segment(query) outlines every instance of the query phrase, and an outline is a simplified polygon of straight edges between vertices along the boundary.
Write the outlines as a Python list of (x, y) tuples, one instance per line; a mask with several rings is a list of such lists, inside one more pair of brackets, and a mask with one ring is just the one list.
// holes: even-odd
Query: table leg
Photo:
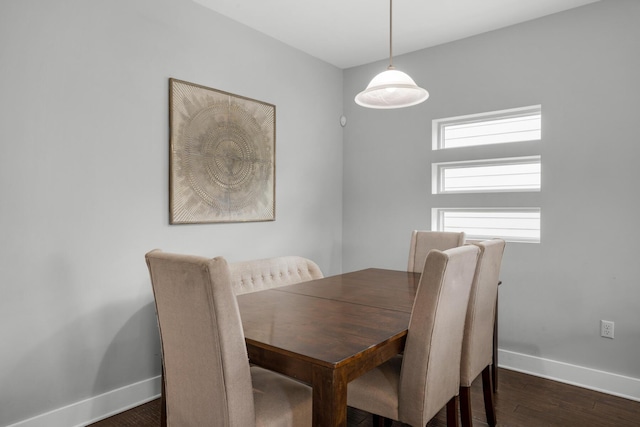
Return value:
[(346, 373), (341, 369), (332, 369), (325, 367), (314, 366), (312, 374), (313, 400), (313, 421), (312, 425), (315, 427), (347, 427), (347, 382)]

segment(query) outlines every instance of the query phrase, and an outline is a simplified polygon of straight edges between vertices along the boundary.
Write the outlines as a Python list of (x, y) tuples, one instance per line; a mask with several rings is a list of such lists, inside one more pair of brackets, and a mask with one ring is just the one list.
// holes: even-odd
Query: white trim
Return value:
[[(525, 164), (530, 165), (534, 164), (540, 166), (541, 164), (541, 155), (528, 156), (471, 160), (432, 163), (432, 194), (459, 194), (480, 193), (484, 194), (489, 193), (524, 192), (540, 192), (541, 188), (541, 183), (535, 188), (512, 187), (508, 189), (489, 189), (485, 186), (478, 189), (452, 190), (445, 190), (445, 171), (449, 169), (464, 169), (476, 167), (505, 166), (513, 166)], [(503, 180), (508, 179), (510, 175), (504, 174)], [(539, 173), (538, 178), (540, 177), (541, 173)]]
[(505, 350), (498, 349), (498, 367), (504, 368), (588, 389), (640, 402), (640, 379), (621, 375), (553, 360)]
[[(625, 376), (516, 352), (499, 349), (498, 354), (499, 367), (540, 377), (640, 402), (640, 379)], [(85, 426), (155, 399), (160, 397), (161, 377), (157, 376), (66, 406), (8, 426), (6, 427), (52, 427)]]
[(155, 399), (160, 396), (161, 384), (161, 377), (157, 376), (104, 393), (51, 411), (13, 424), (6, 427), (67, 427), (71, 426), (80, 427), (85, 426)]
[[(481, 240), (493, 238), (501, 238), (508, 242), (533, 243), (540, 243), (540, 223), (541, 209), (538, 207), (483, 207), (471, 208), (467, 207), (451, 208), (438, 207), (431, 209), (432, 219), (432, 231), (439, 231), (458, 232), (465, 231), (467, 239), (477, 240)], [(446, 214), (453, 214), (458, 213), (476, 214), (475, 218), (471, 216), (466, 217), (471, 220), (476, 219), (481, 219), (482, 214), (493, 213), (498, 215), (510, 213), (515, 215), (522, 214), (538, 214), (538, 218), (537, 229), (532, 228), (529, 230), (537, 230), (537, 236), (516, 235), (518, 234), (508, 232), (509, 228), (504, 225), (488, 227), (489, 226), (475, 227), (470, 223), (458, 225), (453, 225), (445, 221)], [(482, 234), (476, 230), (484, 230)]]
[[(514, 118), (533, 115), (542, 115), (542, 106), (539, 104), (530, 106), (486, 112), (451, 117), (432, 120), (432, 150), (446, 150), (456, 148), (464, 148), (477, 145), (454, 147), (444, 147), (445, 143), (443, 133), (443, 129), (448, 126), (461, 125), (469, 123), (475, 123), (480, 122)], [(501, 143), (524, 142), (522, 141), (511, 141), (509, 142), (498, 142)], [(533, 140), (539, 142), (540, 137)], [(481, 144), (484, 145), (494, 145), (492, 144)]]

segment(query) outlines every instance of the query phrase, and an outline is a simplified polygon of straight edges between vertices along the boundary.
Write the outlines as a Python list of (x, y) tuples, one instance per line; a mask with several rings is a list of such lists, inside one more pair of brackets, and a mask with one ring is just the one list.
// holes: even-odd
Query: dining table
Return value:
[[(404, 351), (413, 304), (420, 280), (420, 273), (375, 268), (361, 270), (240, 295), (237, 299), (250, 362), (310, 384), (313, 391), (313, 427), (347, 426), (347, 383)], [(493, 345), (492, 379), (495, 393), (497, 389), (497, 362), (498, 308), (496, 299)], [(161, 427), (167, 427), (166, 403), (163, 379), (161, 398)]]
[[(383, 363), (404, 349), (413, 304), (420, 280), (420, 273), (374, 268), (361, 270), (241, 295), (237, 297), (250, 363), (281, 373), (311, 385), (313, 392), (312, 425), (316, 427), (347, 426), (347, 383)], [(492, 378), (495, 392), (497, 388), (497, 304), (496, 300), (493, 345)], [(166, 427), (166, 405), (164, 385), (162, 380), (161, 407), (161, 426)]]
[(420, 273), (372, 268), (357, 271), (241, 295), (237, 297), (250, 363), (275, 371), (309, 384), (313, 391), (313, 427), (347, 426), (347, 383), (383, 363), (404, 349), (413, 303), (420, 279)]

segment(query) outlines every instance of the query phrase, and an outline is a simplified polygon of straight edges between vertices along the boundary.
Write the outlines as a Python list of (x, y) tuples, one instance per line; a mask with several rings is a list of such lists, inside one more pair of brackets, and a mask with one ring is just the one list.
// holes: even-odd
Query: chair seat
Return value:
[(293, 379), (256, 366), (251, 366), (251, 373), (256, 421), (256, 427), (304, 427), (311, 426), (312, 416), (312, 392), (311, 388)]
[(397, 355), (385, 363), (348, 383), (348, 394), (347, 405), (391, 419), (398, 420), (399, 416), (398, 407), (399, 384), (402, 362), (402, 355)]

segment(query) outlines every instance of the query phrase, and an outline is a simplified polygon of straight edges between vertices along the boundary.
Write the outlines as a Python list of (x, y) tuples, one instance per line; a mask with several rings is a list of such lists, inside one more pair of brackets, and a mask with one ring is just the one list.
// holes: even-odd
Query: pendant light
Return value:
[(395, 69), (393, 65), (392, 44), (392, 0), (390, 0), (390, 63), (387, 70), (375, 76), (364, 91), (360, 92), (355, 98), (355, 102), (363, 107), (379, 109), (389, 109), (407, 107), (415, 105), (425, 101), (429, 96), (429, 92), (418, 86), (410, 76), (403, 72)]

